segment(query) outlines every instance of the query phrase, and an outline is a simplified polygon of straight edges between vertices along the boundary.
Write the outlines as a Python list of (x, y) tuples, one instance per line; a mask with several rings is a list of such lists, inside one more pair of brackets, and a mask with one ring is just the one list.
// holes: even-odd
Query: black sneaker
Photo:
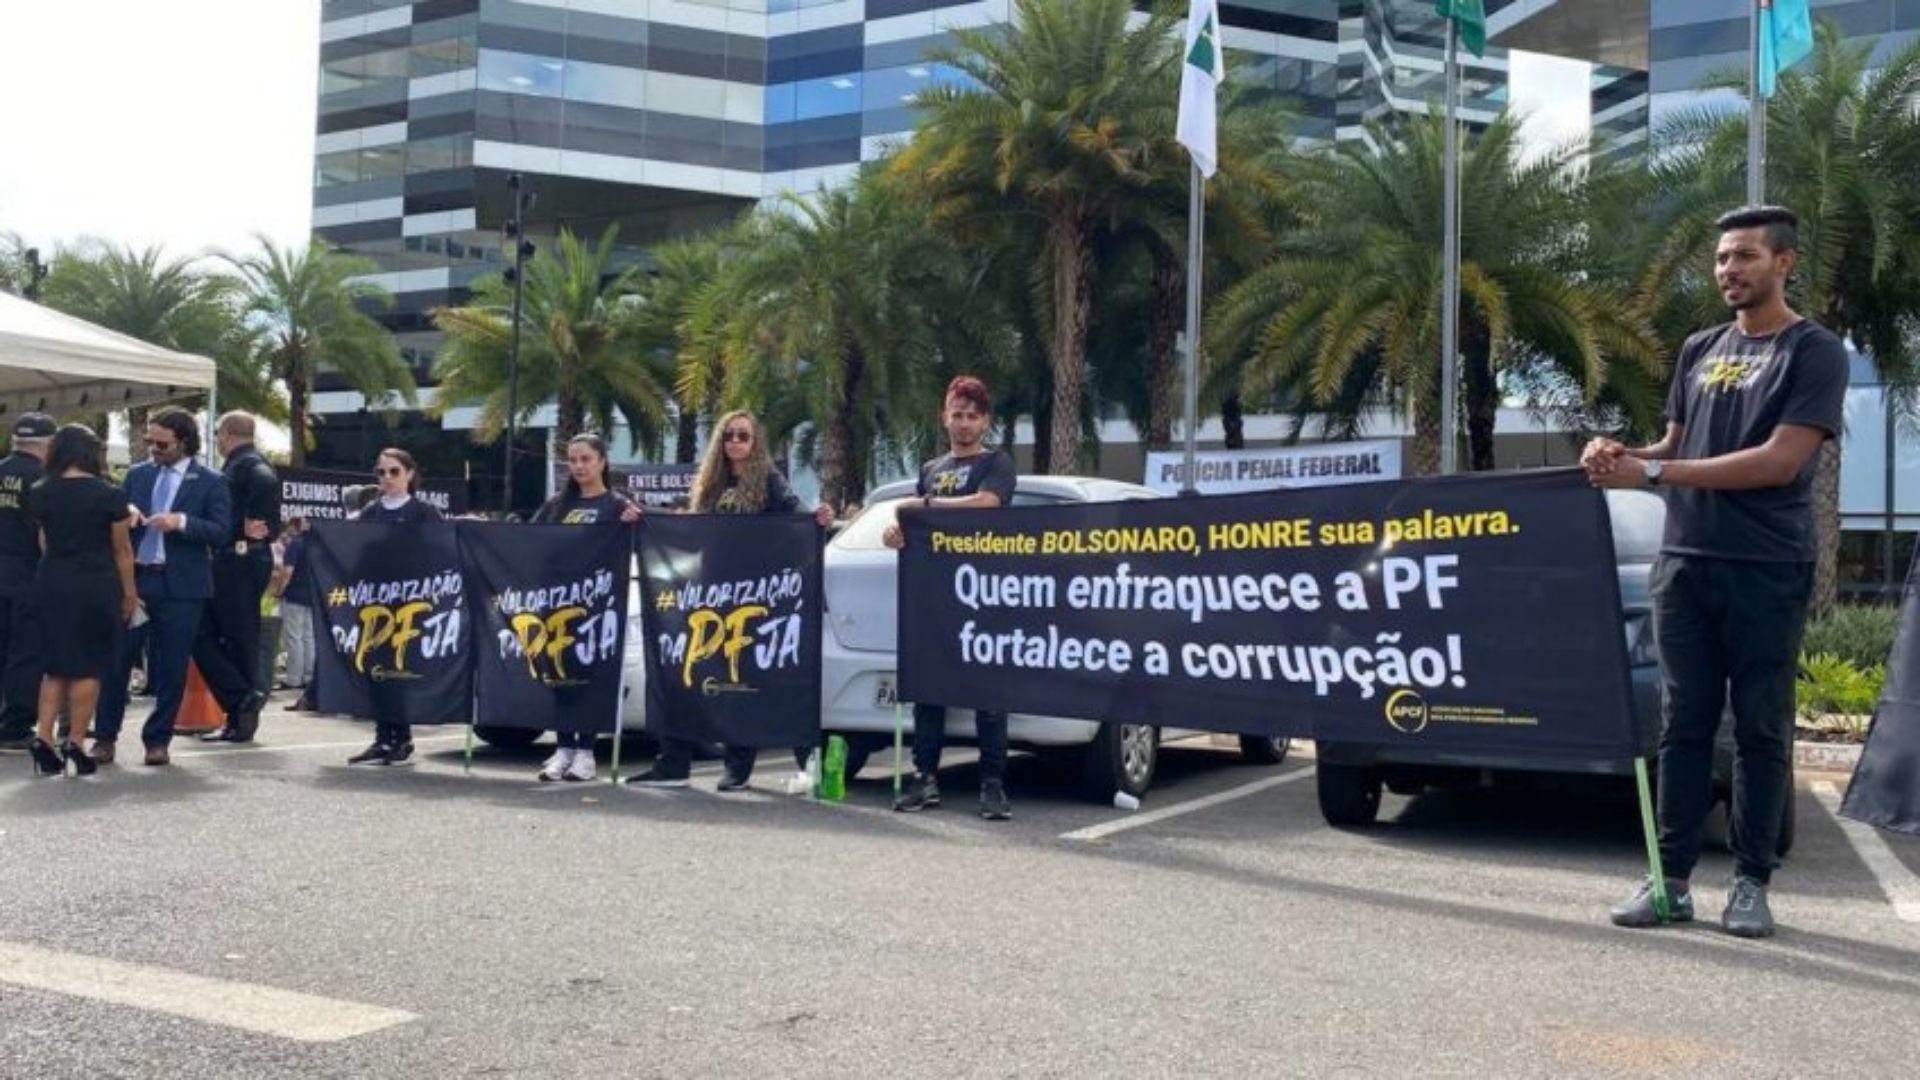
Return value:
[(1012, 817), (1010, 803), (1005, 793), (1003, 783), (997, 780), (984, 782), (981, 789), (979, 814), (983, 819), (991, 821), (1007, 821)]
[(894, 802), (893, 809), (900, 812), (915, 812), (940, 806), (940, 798), (936, 777), (917, 773), (909, 782), (903, 794)]
[(1661, 920), (1655, 905), (1651, 875), (1641, 881), (1629, 898), (1611, 908), (1610, 917), (1613, 925), (1631, 928), (1646, 928), (1668, 923), (1686, 923), (1694, 920), (1694, 908), (1688, 882), (1669, 878), (1665, 883), (1669, 910), (1666, 919)]
[(1767, 897), (1768, 886), (1754, 878), (1742, 875), (1735, 878), (1722, 917), (1723, 928), (1730, 934), (1744, 938), (1763, 938), (1774, 935), (1775, 927)]
[(716, 792), (737, 792), (749, 788), (749, 778), (727, 770), (716, 786)]
[(410, 760), (414, 753), (414, 746), (410, 741), (401, 744), (389, 753), (387, 764), (392, 765), (397, 765), (405, 763)]
[(651, 769), (641, 774), (627, 778), (623, 783), (633, 787), (664, 789), (685, 788), (690, 787), (690, 779), (686, 776), (675, 777), (663, 775), (656, 769)]
[(370, 764), (375, 765), (389, 765), (393, 763), (392, 759), (393, 749), (385, 744), (375, 743), (359, 753), (350, 757), (347, 762), (350, 765)]

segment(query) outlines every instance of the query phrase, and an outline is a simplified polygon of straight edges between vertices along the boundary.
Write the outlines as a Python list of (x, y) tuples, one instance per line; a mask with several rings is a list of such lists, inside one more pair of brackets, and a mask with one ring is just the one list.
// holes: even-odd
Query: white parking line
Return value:
[(1883, 890), (1897, 917), (1903, 921), (1920, 923), (1920, 879), (1903, 864), (1873, 827), (1839, 816), (1841, 798), (1833, 783), (1815, 780), (1810, 786), (1817, 799), (1833, 818)]
[(418, 1019), (413, 1013), (153, 967), (0, 942), (0, 983), (147, 1010), (302, 1042), (333, 1042), (352, 1038)]
[(1315, 771), (1313, 766), (1274, 776), (1203, 797), (1061, 834), (1062, 839), (1085, 841), (1097, 840), (1131, 829), (1157, 823), (1175, 817), (1207, 809), (1311, 776)]

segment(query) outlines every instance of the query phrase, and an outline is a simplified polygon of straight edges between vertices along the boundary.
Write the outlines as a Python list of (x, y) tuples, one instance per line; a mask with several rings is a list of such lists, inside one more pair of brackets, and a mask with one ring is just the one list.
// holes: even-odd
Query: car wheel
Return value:
[(1337, 827), (1358, 827), (1375, 823), (1381, 798), (1381, 779), (1370, 769), (1358, 766), (1321, 763), (1317, 768), (1316, 782), (1319, 805), (1327, 824)]
[(1276, 766), (1284, 761), (1290, 748), (1289, 738), (1242, 735), (1239, 739), (1240, 752), (1244, 761), (1250, 764)]
[(1104, 723), (1095, 739), (1085, 750), (1082, 789), (1090, 799), (1103, 802), (1111, 800), (1114, 794), (1123, 791), (1137, 798), (1145, 795), (1152, 783), (1157, 766), (1158, 729), (1150, 725)]
[(502, 749), (523, 749), (531, 746), (545, 733), (538, 729), (488, 725), (475, 725), (473, 730), (476, 737), (490, 746)]

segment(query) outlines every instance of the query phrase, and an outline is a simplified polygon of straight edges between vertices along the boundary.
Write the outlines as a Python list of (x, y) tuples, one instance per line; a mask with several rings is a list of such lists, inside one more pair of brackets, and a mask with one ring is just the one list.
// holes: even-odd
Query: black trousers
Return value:
[[(937, 775), (945, 743), (947, 713), (946, 706), (914, 703), (913, 759), (917, 773), (927, 776)], [(1008, 752), (1008, 718), (1005, 712), (978, 710), (975, 715), (976, 737), (979, 753), (979, 773), (983, 783), (1005, 781)]]
[[(684, 778), (690, 775), (692, 759), (699, 745), (695, 740), (668, 737), (661, 740), (661, 747), (655, 762), (655, 771), (663, 777)], [(724, 746), (723, 763), (726, 772), (743, 780), (750, 778), (755, 766), (759, 751), (757, 747)], [(793, 752), (797, 765), (803, 768), (813, 747), (796, 747)]]
[(0, 739), (27, 735), (35, 729), (37, 718), (37, 702), (42, 670), (33, 620), (30, 596), (25, 592), (15, 596), (0, 596)]
[(272, 575), (272, 554), (261, 549), (238, 557), (227, 551), (216, 554), (213, 565), (215, 595), (209, 603), (193, 647), (193, 659), (231, 724), (251, 722), (236, 716), (248, 697), (267, 688), (259, 664), (261, 632), (260, 602)]
[(1777, 863), (1775, 851), (1790, 775), (1798, 659), (1813, 579), (1813, 565), (1663, 555), (1654, 570), (1652, 584), (1663, 688), (1664, 725), (1660, 745), (1659, 843), (1665, 871), (1670, 878), (1687, 879), (1697, 862), (1704, 820), (1712, 807), (1714, 741), (1729, 700), (1734, 717), (1735, 756), (1730, 837), (1738, 873), (1766, 883)]

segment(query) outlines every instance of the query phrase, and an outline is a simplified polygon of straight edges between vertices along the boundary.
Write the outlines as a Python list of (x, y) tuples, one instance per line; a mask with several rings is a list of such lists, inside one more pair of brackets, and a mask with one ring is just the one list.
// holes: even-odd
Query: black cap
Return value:
[(57, 425), (50, 416), (37, 412), (27, 412), (19, 416), (14, 423), (12, 434), (13, 439), (27, 439), (34, 440), (51, 438), (57, 432)]

